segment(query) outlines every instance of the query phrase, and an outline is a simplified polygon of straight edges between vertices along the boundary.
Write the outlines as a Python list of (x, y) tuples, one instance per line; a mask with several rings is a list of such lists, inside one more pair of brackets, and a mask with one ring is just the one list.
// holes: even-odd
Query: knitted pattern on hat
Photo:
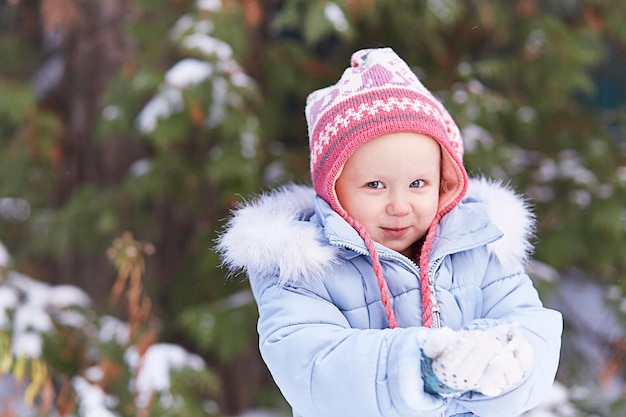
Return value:
[(345, 163), (358, 147), (372, 139), (391, 133), (408, 132), (423, 134), (431, 137), (438, 142), (442, 150), (441, 169), (445, 192), (441, 192), (438, 213), (428, 232), (419, 257), (423, 315), (423, 326), (431, 327), (434, 296), (428, 269), (428, 258), (439, 219), (460, 201), (467, 189), (468, 178), (462, 162), (463, 144), (459, 129), (445, 108), (422, 84), (406, 63), (390, 48), (359, 50), (352, 55), (350, 67), (345, 70), (340, 80), (334, 85), (312, 92), (307, 99), (305, 111), (307, 121), (310, 146), (310, 166), (313, 185), (316, 192), (322, 198), (360, 234), (369, 252), (377, 279), (383, 305), (391, 328), (397, 326), (389, 292), (374, 243), (364, 227), (350, 217), (337, 199), (335, 184)]

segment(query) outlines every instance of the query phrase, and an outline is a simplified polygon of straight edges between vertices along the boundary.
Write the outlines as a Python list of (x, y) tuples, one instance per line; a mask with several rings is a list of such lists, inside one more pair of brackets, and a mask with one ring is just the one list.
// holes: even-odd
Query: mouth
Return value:
[(382, 230), (388, 235), (394, 237), (400, 237), (404, 235), (409, 229), (408, 227), (381, 227)]

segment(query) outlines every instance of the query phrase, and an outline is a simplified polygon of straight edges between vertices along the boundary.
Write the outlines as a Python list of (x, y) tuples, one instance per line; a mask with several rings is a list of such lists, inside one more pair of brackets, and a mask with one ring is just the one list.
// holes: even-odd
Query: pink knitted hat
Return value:
[(442, 181), (445, 185), (445, 191), (440, 195), (439, 210), (428, 232), (420, 254), (421, 288), (424, 326), (432, 327), (432, 312), (435, 301), (431, 281), (428, 275), (428, 258), (439, 219), (457, 204), (466, 193), (468, 178), (462, 162), (463, 144), (459, 129), (446, 109), (422, 84), (406, 63), (390, 48), (359, 50), (352, 55), (350, 67), (345, 70), (341, 78), (336, 84), (313, 92), (308, 96), (305, 111), (309, 132), (311, 175), (315, 191), (340, 215), (359, 232), (370, 252), (390, 327), (397, 327), (387, 286), (373, 241), (364, 228), (348, 215), (336, 197), (335, 184), (345, 163), (357, 148), (368, 141), (389, 133), (412, 132), (430, 136), (440, 144), (442, 151)]

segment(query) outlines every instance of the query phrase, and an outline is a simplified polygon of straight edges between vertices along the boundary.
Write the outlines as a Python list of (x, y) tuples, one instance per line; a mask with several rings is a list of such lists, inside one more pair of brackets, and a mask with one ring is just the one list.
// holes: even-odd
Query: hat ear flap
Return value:
[(455, 158), (442, 144), (441, 160), (440, 193), (438, 213), (441, 217), (450, 210), (462, 199), (466, 192), (468, 183), (467, 175), (462, 164), (455, 160)]

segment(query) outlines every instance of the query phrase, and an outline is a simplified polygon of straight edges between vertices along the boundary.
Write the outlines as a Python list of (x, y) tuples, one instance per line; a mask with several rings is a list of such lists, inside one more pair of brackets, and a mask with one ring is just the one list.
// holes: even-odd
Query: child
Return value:
[(460, 133), (450, 115), (390, 48), (357, 51), (338, 83), (310, 94), (305, 110), (309, 132), (313, 189), (293, 184), (243, 205), (233, 214), (216, 246), (230, 270), (246, 270), (259, 311), (260, 353), (296, 416), (312, 417), (421, 416), (516, 416), (538, 404), (553, 383), (559, 358), (562, 323), (560, 313), (544, 308), (523, 266), (529, 251), (533, 217), (522, 200), (505, 187), (483, 180), (469, 180), (462, 162), (463, 146)]

